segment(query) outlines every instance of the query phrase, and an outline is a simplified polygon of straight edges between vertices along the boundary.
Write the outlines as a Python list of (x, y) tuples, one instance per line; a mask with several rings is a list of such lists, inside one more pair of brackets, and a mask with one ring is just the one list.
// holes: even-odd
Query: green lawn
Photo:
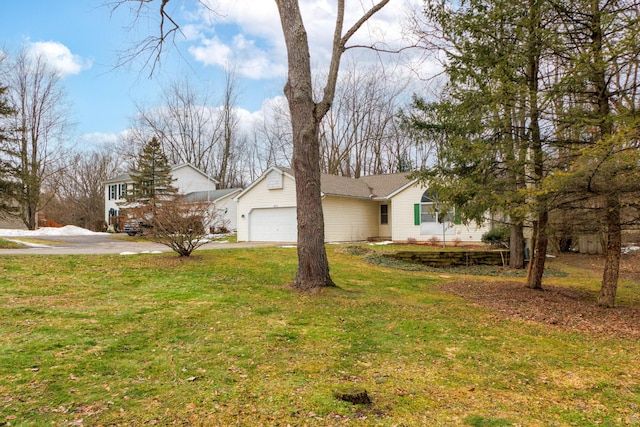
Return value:
[(13, 249), (22, 248), (25, 246), (21, 244), (11, 240), (8, 240), (4, 238), (0, 238), (0, 249)]
[[(299, 294), (286, 285), (295, 274), (296, 249), (274, 248), (198, 251), (190, 258), (178, 258), (174, 253), (132, 256), (0, 256), (0, 426), (194, 425), (211, 426), (306, 426), (344, 425), (355, 426), (609, 426), (640, 425), (640, 346), (638, 341), (602, 337), (508, 319), (437, 290), (438, 281), (449, 280), (436, 273), (403, 270), (367, 263), (362, 256), (332, 245), (328, 249), (336, 288), (317, 295)], [(366, 389), (374, 404), (363, 406), (337, 401), (332, 394), (337, 388), (354, 386)], [(553, 278), (555, 284), (572, 282), (571, 275)]]

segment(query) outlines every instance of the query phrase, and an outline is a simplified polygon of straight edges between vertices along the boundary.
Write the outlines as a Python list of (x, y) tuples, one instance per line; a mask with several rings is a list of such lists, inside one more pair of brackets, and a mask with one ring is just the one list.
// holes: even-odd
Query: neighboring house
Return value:
[(200, 203), (204, 202), (210, 204), (209, 216), (213, 219), (213, 223), (209, 226), (215, 230), (221, 230), (225, 229), (230, 231), (237, 229), (237, 202), (233, 199), (242, 192), (242, 188), (233, 188), (229, 189), (224, 189), (208, 191), (199, 191), (188, 193), (184, 200), (188, 202)]
[[(322, 201), (325, 224), (325, 242), (360, 241), (374, 239), (386, 239), (400, 242), (409, 240), (426, 241), (435, 238), (448, 241), (456, 239), (464, 242), (481, 241), (481, 235), (489, 229), (489, 223), (477, 226), (452, 223), (453, 215), (448, 215), (444, 221), (438, 221), (438, 214), (433, 211), (434, 202), (430, 199), (428, 190), (422, 187), (418, 181), (408, 179), (405, 173), (369, 176), (357, 179), (323, 174), (321, 178)], [(237, 196), (238, 210), (238, 241), (260, 241), (293, 242), (297, 241), (295, 178), (292, 170), (287, 168), (271, 167), (259, 178)]]
[[(216, 209), (216, 212), (222, 214), (224, 218), (217, 218), (230, 225), (227, 229), (234, 230), (236, 221), (236, 207), (232, 197), (240, 193), (241, 189), (229, 189), (217, 190), (218, 182), (190, 164), (182, 164), (171, 167), (171, 175), (174, 180), (173, 185), (178, 189), (178, 193), (185, 195), (188, 201), (210, 201), (212, 205), (211, 210)], [(104, 182), (105, 194), (105, 220), (107, 224), (114, 225), (121, 220), (122, 207), (126, 202), (126, 194), (133, 184), (131, 177), (127, 172), (119, 175)]]

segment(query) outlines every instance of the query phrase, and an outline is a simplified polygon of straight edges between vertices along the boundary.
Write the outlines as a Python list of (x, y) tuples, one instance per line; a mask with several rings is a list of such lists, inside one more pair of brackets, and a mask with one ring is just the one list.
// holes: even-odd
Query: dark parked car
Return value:
[(141, 235), (147, 234), (148, 230), (152, 228), (152, 225), (142, 220), (133, 219), (125, 221), (123, 230), (130, 236)]

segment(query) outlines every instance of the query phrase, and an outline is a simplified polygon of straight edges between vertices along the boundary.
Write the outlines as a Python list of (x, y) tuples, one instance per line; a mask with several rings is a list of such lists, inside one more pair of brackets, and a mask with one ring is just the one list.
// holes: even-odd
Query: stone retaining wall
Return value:
[(404, 261), (424, 264), (433, 267), (439, 267), (444, 268), (448, 267), (478, 265), (492, 265), (507, 266), (509, 263), (509, 251), (503, 250), (496, 250), (492, 251), (430, 251), (426, 252), (408, 251), (400, 251), (393, 254), (384, 255), (392, 258)]

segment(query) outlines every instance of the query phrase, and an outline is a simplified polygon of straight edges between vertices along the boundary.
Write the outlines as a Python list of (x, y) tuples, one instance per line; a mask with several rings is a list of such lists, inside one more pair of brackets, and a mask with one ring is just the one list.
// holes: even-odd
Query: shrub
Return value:
[(493, 228), (487, 232), (482, 235), (481, 239), (483, 243), (488, 244), (492, 247), (497, 248), (508, 248), (510, 239), (510, 231), (509, 227), (503, 226)]
[(207, 203), (186, 203), (183, 197), (177, 197), (173, 200), (164, 202), (161, 206), (157, 207), (153, 219), (153, 227), (149, 233), (151, 240), (166, 245), (181, 256), (189, 256), (196, 249), (209, 241), (206, 237), (208, 233), (205, 229), (204, 223), (211, 223), (209, 216), (210, 216)]
[(429, 245), (435, 247), (439, 246), (439, 245), (441, 241), (438, 237), (434, 236), (428, 239), (428, 241)]

